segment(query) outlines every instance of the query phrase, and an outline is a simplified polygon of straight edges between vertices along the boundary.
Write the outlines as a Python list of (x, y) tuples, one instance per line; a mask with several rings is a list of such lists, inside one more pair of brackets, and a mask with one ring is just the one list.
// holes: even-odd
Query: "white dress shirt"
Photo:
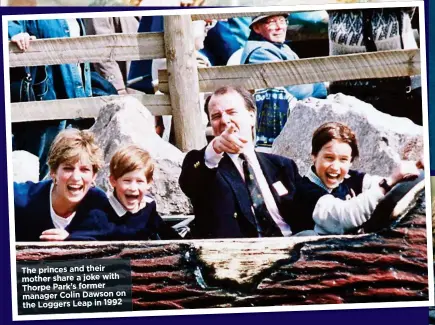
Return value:
[(52, 182), (50, 189), (50, 200), (49, 198), (50, 206), (50, 213), (53, 224), (54, 225), (56, 229), (64, 229), (70, 224), (76, 213), (77, 212), (73, 212), (69, 217), (65, 218), (58, 215), (56, 213), (53, 208), (52, 201), (52, 193), (54, 185)]

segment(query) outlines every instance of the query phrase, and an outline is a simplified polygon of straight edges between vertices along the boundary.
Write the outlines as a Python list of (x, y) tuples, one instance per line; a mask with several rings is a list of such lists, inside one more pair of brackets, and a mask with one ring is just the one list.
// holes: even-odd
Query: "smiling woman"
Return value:
[(80, 131), (76, 129), (68, 129), (58, 134), (50, 149), (48, 161), (51, 179), (39, 182), (14, 183), (15, 229), (16, 241), (32, 241), (43, 240), (48, 241), (71, 240), (90, 240), (97, 239), (98, 233), (103, 232), (108, 225), (107, 221), (101, 218), (91, 217), (90, 210), (105, 206), (108, 202), (105, 193), (93, 186), (96, 175), (101, 166), (102, 160), (101, 151), (95, 142), (93, 134), (88, 131)]

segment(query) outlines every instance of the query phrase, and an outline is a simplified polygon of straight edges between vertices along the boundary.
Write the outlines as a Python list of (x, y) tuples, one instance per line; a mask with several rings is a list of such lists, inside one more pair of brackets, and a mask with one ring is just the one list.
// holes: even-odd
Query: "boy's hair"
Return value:
[(85, 154), (89, 159), (94, 173), (97, 173), (103, 164), (103, 156), (101, 150), (95, 141), (95, 137), (93, 133), (87, 130), (81, 130), (70, 128), (62, 131), (56, 136), (50, 148), (48, 156), (47, 163), (51, 171), (56, 171), (60, 164), (67, 162), (68, 163), (77, 163)]
[(351, 148), (352, 154), (351, 162), (359, 155), (358, 145), (355, 133), (353, 132), (351, 128), (344, 124), (337, 122), (328, 122), (323, 124), (314, 131), (312, 139), (312, 150), (311, 154), (316, 156), (325, 144), (334, 139), (341, 141), (348, 144)]
[(149, 184), (152, 181), (154, 169), (154, 163), (150, 155), (147, 151), (140, 147), (136, 145), (128, 145), (115, 152), (110, 162), (110, 172), (111, 176), (117, 179), (121, 177), (125, 174), (133, 171), (141, 169), (145, 169), (145, 176)]

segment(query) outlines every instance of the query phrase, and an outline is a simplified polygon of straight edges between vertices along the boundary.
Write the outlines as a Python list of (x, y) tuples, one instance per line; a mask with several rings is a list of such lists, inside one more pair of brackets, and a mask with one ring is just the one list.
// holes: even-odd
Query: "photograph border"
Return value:
[[(18, 315), (17, 304), (16, 269), (15, 224), (14, 220), (13, 177), (11, 155), (12, 157), (12, 142), (11, 137), (7, 135), (7, 163), (9, 203), (9, 224), (11, 264), (11, 273), (13, 312), (13, 320), (56, 319), (103, 318), (142, 316), (175, 315), (218, 314), (256, 312), (295, 311), (306, 310), (333, 310), (400, 307), (426, 307), (434, 304), (434, 289), (432, 237), (432, 223), (430, 173), (426, 173), (425, 178), (427, 244), (429, 295), (429, 300), (425, 302), (401, 302), (365, 303), (337, 305), (310, 305), (259, 307), (242, 307), (176, 310), (136, 311), (105, 313), (96, 313), (33, 315), (26, 316)], [(148, 16), (190, 14), (250, 12), (307, 11), (317, 10), (403, 7), (412, 6), (420, 8), (420, 41), (422, 89), (422, 96), (424, 143), (424, 160), (426, 171), (430, 170), (429, 157), (429, 133), (427, 79), (425, 22), (424, 1), (400, 2), (395, 3), (387, 0), (387, 2), (371, 3), (308, 5), (259, 7), (200, 8), (133, 11), (118, 11), (75, 13), (10, 15), (2, 16), (4, 65), (6, 134), (11, 135), (11, 111), (9, 85), (9, 53), (7, 21), (12, 19), (16, 20), (70, 18), (87, 18), (125, 16)], [(216, 239), (205, 239), (203, 240), (183, 240), (182, 242), (212, 241)], [(233, 241), (233, 239), (218, 239), (224, 241)]]

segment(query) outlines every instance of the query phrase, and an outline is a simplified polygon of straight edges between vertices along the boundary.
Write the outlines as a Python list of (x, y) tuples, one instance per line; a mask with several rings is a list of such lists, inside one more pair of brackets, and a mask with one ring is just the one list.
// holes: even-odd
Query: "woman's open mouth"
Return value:
[(83, 185), (67, 185), (67, 188), (70, 193), (74, 194), (78, 194), (78, 193), (82, 192), (82, 191), (84, 187)]

